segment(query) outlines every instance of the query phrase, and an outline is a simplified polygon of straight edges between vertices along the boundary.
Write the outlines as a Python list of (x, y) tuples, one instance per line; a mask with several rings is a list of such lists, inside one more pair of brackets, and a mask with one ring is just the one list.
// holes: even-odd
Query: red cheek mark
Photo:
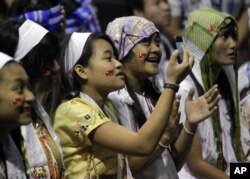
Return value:
[(147, 53), (139, 53), (139, 57), (138, 55), (139, 59), (143, 59), (143, 60), (147, 57)]
[(42, 71), (42, 75), (47, 75), (45, 76), (50, 75), (51, 75), (52, 72), (50, 71), (52, 71), (51, 68), (46, 68)]
[(19, 105), (23, 103), (23, 99), (19, 98), (15, 98), (12, 102), (13, 105)]
[(108, 76), (113, 76), (114, 74), (114, 70), (109, 70), (105, 72), (105, 75)]

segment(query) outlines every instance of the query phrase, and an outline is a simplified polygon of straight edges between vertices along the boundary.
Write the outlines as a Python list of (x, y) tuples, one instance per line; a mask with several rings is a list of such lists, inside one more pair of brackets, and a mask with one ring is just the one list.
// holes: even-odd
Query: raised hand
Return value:
[(169, 61), (167, 69), (167, 77), (168, 81), (166, 82), (170, 83), (179, 84), (187, 75), (192, 68), (194, 63), (194, 58), (193, 54), (189, 52), (186, 48), (182, 47), (183, 49), (183, 60), (181, 64), (177, 63), (178, 51), (179, 50), (175, 50), (172, 54)]
[(207, 118), (217, 109), (217, 105), (221, 97), (219, 94), (218, 85), (215, 85), (203, 95), (193, 100), (194, 90), (195, 89), (192, 89), (190, 90), (185, 102), (185, 111), (188, 122), (192, 125), (193, 124), (197, 124)]

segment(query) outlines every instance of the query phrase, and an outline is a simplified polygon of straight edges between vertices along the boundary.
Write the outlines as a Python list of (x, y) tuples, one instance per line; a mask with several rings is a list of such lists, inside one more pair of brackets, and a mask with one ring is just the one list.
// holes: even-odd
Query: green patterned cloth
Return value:
[(230, 15), (229, 14), (217, 11), (211, 8), (201, 8), (194, 11), (189, 15), (187, 24), (184, 31), (184, 37), (190, 41), (198, 47), (201, 51), (206, 52), (206, 51), (210, 46), (216, 37), (221, 28), (225, 27), (228, 24), (232, 21), (236, 23), (234, 18)]

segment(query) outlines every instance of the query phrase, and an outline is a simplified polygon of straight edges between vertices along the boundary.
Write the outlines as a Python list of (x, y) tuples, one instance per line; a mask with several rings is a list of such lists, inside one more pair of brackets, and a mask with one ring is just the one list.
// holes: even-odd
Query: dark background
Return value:
[(93, 0), (98, 9), (98, 13), (97, 13), (100, 24), (103, 32), (104, 31), (105, 31), (107, 24), (111, 21), (117, 17), (128, 15), (129, 15), (128, 6), (128, 2), (125, 0)]

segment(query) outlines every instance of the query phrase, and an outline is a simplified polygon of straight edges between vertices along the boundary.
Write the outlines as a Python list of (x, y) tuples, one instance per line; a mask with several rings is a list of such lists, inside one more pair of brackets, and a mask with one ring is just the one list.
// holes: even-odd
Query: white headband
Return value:
[(13, 58), (1, 52), (0, 53), (0, 71), (2, 69), (5, 64), (9, 61), (13, 60)]
[(65, 63), (65, 68), (66, 72), (67, 72), (71, 71), (76, 63), (79, 59), (81, 55), (85, 44), (87, 40), (91, 33), (83, 33), (73, 32), (71, 36), (69, 42), (67, 52), (66, 52), (64, 61)]
[(30, 20), (26, 20), (19, 28), (19, 40), (17, 48), (15, 55), (15, 60), (20, 61), (32, 48), (38, 44), (41, 40), (48, 32), (48, 30), (47, 30), (41, 26)]

